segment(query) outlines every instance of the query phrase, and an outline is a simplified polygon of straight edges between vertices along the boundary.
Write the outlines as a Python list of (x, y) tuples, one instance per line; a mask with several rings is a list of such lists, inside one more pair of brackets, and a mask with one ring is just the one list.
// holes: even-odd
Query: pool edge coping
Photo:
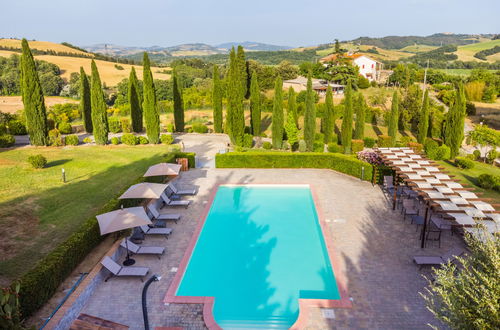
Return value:
[(203, 319), (208, 329), (213, 330), (223, 329), (217, 323), (213, 315), (213, 306), (215, 298), (207, 296), (177, 296), (176, 292), (179, 286), (193, 252), (198, 239), (214, 200), (217, 192), (220, 186), (307, 186), (310, 190), (325, 243), (338, 290), (341, 298), (337, 300), (329, 299), (305, 299), (299, 298), (299, 315), (297, 319), (290, 329), (300, 329), (305, 326), (309, 318), (309, 307), (336, 308), (352, 308), (352, 303), (348, 296), (347, 283), (344, 274), (341, 270), (337, 255), (333, 247), (333, 240), (329, 235), (328, 229), (315, 187), (308, 183), (273, 184), (257, 183), (242, 184), (238, 183), (220, 183), (215, 185), (211, 192), (207, 203), (201, 216), (201, 220), (196, 227), (187, 247), (172, 281), (163, 300), (163, 304), (174, 303), (180, 303), (203, 304)]

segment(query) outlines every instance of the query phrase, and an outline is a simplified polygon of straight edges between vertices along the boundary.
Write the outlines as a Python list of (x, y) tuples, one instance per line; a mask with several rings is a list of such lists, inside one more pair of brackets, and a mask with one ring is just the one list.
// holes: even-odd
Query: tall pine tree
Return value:
[(296, 95), (294, 89), (291, 87), (290, 86), (288, 93), (288, 105), (287, 112), (291, 114), (291, 116), (292, 116), (297, 128), (299, 127), (298, 124), (297, 104), (296, 103)]
[(94, 60), (92, 60), (91, 65), (91, 105), (92, 109), (91, 112), (93, 131), (94, 139), (96, 144), (103, 145), (107, 144), (108, 140), (108, 131), (109, 133), (105, 99), (98, 70), (96, 64)]
[(344, 153), (349, 154), (351, 153), (352, 138), (353, 126), (353, 115), (352, 86), (350, 80), (346, 87), (344, 95), (344, 112), (342, 121), (341, 132), (341, 142), (344, 149)]
[(422, 107), (419, 117), (418, 128), (418, 142), (422, 144), (424, 144), (426, 138), (428, 133), (429, 125), (429, 105), (428, 90), (426, 90), (424, 96)]
[(34, 59), (26, 39), (22, 39), (22, 53), (20, 63), (20, 83), (22, 94), (22, 99), (24, 106), (24, 111), (26, 118), (26, 124), (31, 144), (37, 146), (45, 146), (48, 142), (48, 131), (45, 105), (44, 98)]
[(228, 100), (227, 121), (229, 125), (227, 125), (229, 132), (228, 132), (232, 143), (238, 146), (242, 146), (243, 142), (244, 130), (245, 126), (243, 104), (243, 98), (241, 80), (240, 74), (241, 72), (236, 53), (233, 47), (230, 53), (229, 70), (228, 74), (227, 93)]
[(179, 79), (176, 71), (174, 68), (173, 75), (173, 98), (174, 114), (175, 132), (184, 132), (184, 109), (182, 93), (181, 88), (179, 84)]
[(129, 78), (128, 91), (128, 97), (130, 106), (131, 114), (131, 121), (132, 131), (138, 133), (142, 132), (143, 128), (142, 98), (139, 88), (139, 84), (135, 69), (136, 68), (132, 67)]
[(306, 145), (306, 151), (313, 151), (314, 141), (316, 130), (316, 116), (315, 101), (314, 92), (312, 88), (312, 81), (310, 73), (308, 76), (306, 95), (305, 103), (304, 126), (304, 138)]
[(324, 134), (324, 143), (330, 143), (332, 139), (334, 120), (334, 110), (332, 90), (330, 86), (327, 87), (327, 88), (325, 100), (325, 106), (323, 134)]
[(213, 74), (213, 90), (212, 95), (213, 109), (214, 125), (214, 129), (215, 133), (222, 133), (223, 129), (223, 119), (222, 106), (223, 108), (222, 101), (222, 90), (220, 77), (218, 67), (217, 65), (214, 65)]
[(284, 123), (283, 102), (282, 91), (283, 85), (282, 78), (278, 76), (275, 82), (275, 91), (273, 107), (272, 122), (272, 140), (273, 148), (278, 149), (282, 148), (283, 138)]
[(241, 90), (242, 98), (246, 98), (248, 96), (247, 91), (248, 93), (248, 78), (247, 65), (245, 56), (244, 49), (240, 44), (237, 49), (236, 57), (238, 68), (240, 80), (240, 86)]
[(79, 109), (83, 120), (84, 128), (87, 133), (93, 133), (91, 106), (91, 96), (90, 85), (87, 76), (82, 66), (80, 68), (80, 86), (79, 90), (80, 98), (80, 102)]
[(445, 144), (450, 148), (450, 155), (453, 160), (459, 153), (460, 148), (464, 137), (464, 123), (466, 115), (466, 105), (464, 89), (462, 84), (460, 84), (457, 89), (455, 94), (455, 99), (453, 104), (450, 108), (447, 114), (446, 119), (446, 123), (444, 139)]
[(260, 97), (260, 90), (258, 82), (257, 75), (255, 71), (253, 71), (251, 76), (250, 97), (251, 124), (252, 132), (254, 136), (260, 136), (261, 130), (261, 120)]
[(157, 105), (156, 93), (152, 73), (150, 67), (150, 61), (147, 53), (145, 51), (143, 58), (143, 111), (145, 120), (146, 132), (149, 142), (155, 144), (159, 142), (160, 124), (159, 115)]
[(362, 140), (364, 138), (365, 116), (366, 104), (362, 93), (358, 93), (356, 100), (356, 107), (355, 105), (356, 113), (356, 118), (354, 135), (354, 139)]
[(397, 90), (395, 90), (393, 94), (391, 109), (388, 126), (388, 134), (392, 139), (392, 145), (394, 145), (396, 141), (397, 137), (398, 128), (399, 116), (399, 95)]

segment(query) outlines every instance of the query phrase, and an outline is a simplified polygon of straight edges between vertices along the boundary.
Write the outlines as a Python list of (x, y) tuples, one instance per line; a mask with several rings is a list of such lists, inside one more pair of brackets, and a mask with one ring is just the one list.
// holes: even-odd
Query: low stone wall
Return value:
[[(98, 285), (100, 285), (110, 273), (99, 263), (90, 271), (90, 272), (87, 276), (73, 292), (48, 323), (45, 328), (46, 329), (64, 330), (69, 328), (72, 323), (78, 316)], [(113, 260), (117, 260), (125, 253), (123, 249), (119, 248), (120, 241), (115, 242), (112, 247), (106, 255), (111, 257)]]

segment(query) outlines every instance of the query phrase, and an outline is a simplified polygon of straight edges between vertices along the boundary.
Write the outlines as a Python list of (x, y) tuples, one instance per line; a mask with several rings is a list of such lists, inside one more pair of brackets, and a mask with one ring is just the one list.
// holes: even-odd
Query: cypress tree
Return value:
[(136, 72), (134, 67), (132, 67), (129, 78), (128, 91), (128, 97), (130, 106), (131, 114), (131, 121), (132, 131), (137, 133), (142, 132), (143, 128), (143, 124), (142, 103), (141, 96), (139, 88), (139, 83), (137, 77)]
[(260, 90), (257, 78), (256, 72), (254, 71), (251, 76), (250, 99), (251, 123), (252, 132), (254, 136), (260, 136), (261, 130), (261, 120), (260, 97)]
[(154, 144), (158, 143), (159, 139), (160, 127), (159, 115), (157, 105), (155, 87), (152, 74), (150, 67), (150, 63), (148, 55), (145, 51), (144, 53), (143, 60), (143, 102), (142, 106), (145, 120), (146, 132), (149, 142)]
[(20, 83), (22, 94), (22, 98), (26, 119), (26, 124), (31, 144), (37, 146), (43, 146), (47, 144), (48, 140), (47, 136), (48, 132), (46, 113), (44, 98), (34, 59), (26, 39), (22, 39), (22, 53), (20, 63)]
[(230, 53), (230, 62), (229, 66), (227, 90), (228, 104), (228, 108), (227, 112), (228, 116), (227, 120), (228, 124), (229, 135), (232, 143), (240, 147), (243, 143), (244, 128), (245, 126), (243, 106), (243, 98), (241, 84), (240, 71), (235, 51), (233, 47)]
[(280, 76), (277, 76), (275, 83), (275, 91), (273, 107), (272, 122), (272, 140), (273, 148), (278, 149), (282, 148), (284, 125), (283, 100), (282, 93), (282, 89), (283, 85), (282, 80)]
[(296, 95), (294, 89), (291, 87), (290, 86), (288, 93), (288, 107), (287, 112), (291, 114), (293, 118), (297, 128), (299, 127), (298, 122), (297, 106), (296, 101)]
[(87, 76), (82, 66), (80, 67), (80, 90), (79, 88), (80, 94), (80, 112), (83, 120), (84, 128), (87, 133), (93, 133), (91, 106), (91, 98), (90, 85)]
[(330, 86), (327, 87), (327, 88), (325, 100), (325, 104), (324, 123), (323, 131), (324, 135), (324, 142), (325, 144), (330, 143), (332, 139), (334, 119), (334, 110), (332, 90)]
[(106, 109), (106, 105), (102, 88), (102, 86), (98, 70), (94, 60), (92, 60), (91, 65), (91, 106), (92, 108), (91, 113), (93, 130), (94, 138), (96, 144), (103, 145), (107, 144), (108, 140), (108, 123)]
[(288, 111), (287, 114), (287, 119), (285, 125), (285, 130), (287, 134), (287, 140), (293, 150), (294, 150), (295, 146), (299, 139), (299, 131), (296, 125), (293, 114), (292, 113)]
[(175, 132), (184, 132), (184, 111), (182, 94), (181, 89), (179, 83), (179, 79), (177, 75), (175, 68), (173, 74), (173, 98), (174, 114)]
[(356, 99), (356, 119), (354, 135), (354, 139), (362, 140), (364, 138), (365, 116), (366, 104), (362, 93), (359, 93)]
[(236, 59), (238, 67), (239, 74), (240, 80), (240, 85), (242, 98), (246, 98), (247, 97), (248, 87), (248, 77), (247, 68), (244, 50), (242, 46), (240, 44), (237, 49)]
[(424, 96), (424, 98), (421, 112), (420, 113), (418, 125), (418, 142), (422, 144), (424, 143), (427, 136), (429, 125), (429, 107), (428, 90), (426, 90)]
[(445, 143), (450, 149), (450, 154), (452, 160), (458, 155), (462, 142), (464, 138), (464, 123), (466, 115), (466, 105), (464, 89), (461, 83), (456, 90), (454, 104), (450, 108), (447, 114), (446, 118), (445, 137)]
[(392, 144), (394, 145), (396, 141), (397, 137), (398, 128), (399, 114), (399, 99), (398, 92), (396, 89), (393, 94), (391, 109), (388, 126), (388, 135), (393, 138), (392, 139)]
[(313, 151), (314, 140), (316, 128), (316, 115), (314, 97), (314, 92), (312, 88), (312, 83), (311, 76), (309, 73), (308, 77), (306, 95), (305, 103), (304, 126), (304, 139), (306, 143), (306, 151)]
[(344, 149), (344, 153), (348, 154), (351, 153), (352, 135), (353, 129), (352, 125), (353, 119), (352, 91), (351, 81), (349, 81), (346, 87), (344, 95), (344, 112), (342, 121), (341, 132), (341, 139), (342, 145)]
[(222, 94), (221, 83), (218, 69), (218, 65), (214, 65), (213, 74), (213, 91), (212, 98), (213, 106), (214, 128), (215, 133), (222, 133), (223, 129), (222, 130), (223, 123), (222, 125), (223, 120), (222, 107)]

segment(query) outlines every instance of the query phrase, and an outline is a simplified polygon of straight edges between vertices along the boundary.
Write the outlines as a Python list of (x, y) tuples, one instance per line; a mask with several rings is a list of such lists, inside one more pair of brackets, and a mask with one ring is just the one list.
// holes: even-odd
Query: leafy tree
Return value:
[(232, 143), (238, 146), (242, 146), (243, 142), (244, 130), (245, 124), (243, 106), (243, 97), (241, 83), (241, 68), (234, 49), (234, 46), (230, 52), (229, 69), (227, 80), (227, 124), (228, 132)]
[(333, 81), (340, 84), (346, 85), (350, 83), (352, 88), (357, 89), (357, 84), (359, 73), (359, 68), (353, 64), (351, 59), (338, 56), (336, 60), (331, 62), (327, 63), (323, 73), (315, 78), (326, 79), (329, 81)]
[(422, 106), (422, 100), (423, 96), (422, 89), (416, 84), (414, 84), (409, 86), (406, 90), (403, 100), (398, 100), (399, 112), (399, 128), (405, 130), (417, 130), (418, 121)]
[(236, 60), (238, 68), (240, 81), (240, 92), (243, 98), (247, 98), (248, 86), (248, 79), (247, 64), (246, 62), (244, 49), (240, 44), (237, 49)]
[(102, 88), (102, 86), (99, 74), (96, 64), (94, 60), (92, 60), (91, 65), (91, 106), (92, 110), (91, 113), (94, 139), (97, 144), (103, 145), (107, 144), (108, 140), (108, 134), (109, 130), (106, 109), (106, 105)]
[(251, 124), (252, 132), (254, 136), (260, 136), (261, 126), (261, 120), (260, 91), (256, 73), (257, 72), (253, 71), (251, 76), (250, 97)]
[(143, 128), (143, 123), (142, 102), (141, 98), (142, 98), (139, 87), (139, 83), (137, 77), (136, 72), (134, 67), (132, 67), (129, 78), (128, 83), (128, 100), (130, 105), (131, 123), (132, 127), (132, 131), (137, 133), (142, 132)]
[(184, 108), (182, 95), (181, 88), (179, 85), (178, 77), (176, 72), (174, 68), (172, 79), (173, 79), (173, 91), (174, 113), (174, 118), (175, 128), (176, 132), (184, 132)]
[(295, 120), (293, 115), (294, 114), (289, 111), (287, 111), (287, 120), (285, 124), (285, 129), (287, 137), (288, 142), (292, 148), (293, 149), (295, 144), (298, 143), (299, 139), (299, 131), (296, 125)]
[(417, 79), (417, 74), (418, 66), (414, 64), (409, 64), (407, 65), (403, 64), (399, 64), (394, 68), (393, 72), (389, 78), (389, 83), (398, 85), (404, 88), (408, 88), (408, 86), (413, 84)]
[(344, 112), (342, 121), (341, 132), (341, 139), (342, 145), (344, 149), (344, 153), (348, 154), (351, 153), (351, 147), (353, 126), (352, 124), (353, 118), (352, 91), (352, 87), (350, 81), (346, 87), (344, 94)]
[(421, 295), (426, 302), (427, 307), (436, 318), (452, 329), (500, 329), (500, 240), (493, 237), (485, 230), (479, 234), (485, 238), (480, 240), (466, 234), (466, 241), (470, 251), (466, 257), (458, 257), (455, 263), (450, 262), (435, 270), (433, 276), (435, 281), (429, 281), (429, 285)]
[(420, 111), (420, 116), (418, 126), (418, 143), (424, 144), (425, 140), (426, 139), (428, 135), (429, 123), (429, 103), (428, 90), (426, 90), (424, 96), (424, 98), (421, 113)]
[(457, 90), (454, 104), (450, 108), (447, 114), (446, 119), (446, 125), (444, 135), (444, 140), (445, 144), (449, 147), (451, 152), (450, 155), (451, 159), (453, 159), (458, 155), (462, 142), (464, 138), (464, 123), (466, 115), (466, 105), (464, 89), (462, 84), (460, 84)]
[(43, 94), (34, 59), (26, 39), (22, 39), (22, 52), (20, 68), (21, 70), (21, 84), (22, 98), (26, 119), (26, 124), (31, 144), (37, 146), (42, 146), (46, 145), (48, 141), (47, 138), (47, 122), (46, 111)]
[(298, 115), (297, 110), (296, 95), (294, 89), (291, 87), (290, 86), (288, 93), (288, 106), (287, 111), (292, 115), (297, 128), (299, 127), (298, 124)]
[(275, 84), (275, 91), (273, 108), (272, 121), (272, 138), (273, 148), (278, 149), (282, 148), (283, 136), (283, 122), (284, 118), (283, 109), (283, 104), (282, 89), (283, 85), (281, 77), (277, 77)]
[(334, 111), (333, 98), (331, 86), (328, 86), (327, 89), (326, 93), (325, 102), (324, 125), (323, 129), (324, 137), (324, 143), (327, 144), (331, 142), (333, 130), (334, 122)]
[(469, 132), (468, 137), (473, 145), (478, 145), (482, 148), (487, 147), (491, 150), (496, 148), (500, 143), (500, 132), (496, 130), (490, 128), (485, 125), (476, 125), (473, 130)]
[(335, 43), (334, 50), (336, 54), (341, 54), (342, 52), (340, 45), (340, 43), (338, 39), (335, 39)]
[(389, 118), (388, 129), (388, 134), (392, 139), (392, 145), (394, 145), (396, 141), (397, 137), (398, 128), (399, 116), (399, 95), (397, 90), (395, 90), (393, 94), (391, 109)]
[(86, 133), (92, 133), (93, 129), (92, 124), (92, 117), (91, 96), (90, 85), (86, 74), (83, 68), (84, 67), (80, 67), (80, 76), (79, 74), (80, 80), (80, 111)]
[(304, 139), (306, 143), (306, 151), (313, 151), (314, 144), (314, 140), (316, 128), (316, 116), (314, 92), (312, 88), (312, 82), (311, 75), (308, 76), (306, 95), (305, 105), (304, 124)]
[(147, 52), (144, 52), (143, 59), (143, 104), (142, 104), (146, 127), (146, 132), (149, 142), (155, 144), (159, 142), (160, 124), (157, 103), (155, 87), (152, 74), (150, 67), (150, 63), (149, 58)]
[(364, 138), (365, 116), (366, 105), (363, 94), (362, 93), (358, 93), (356, 100), (356, 106), (355, 104), (356, 112), (356, 121), (355, 125), (354, 138), (359, 140), (363, 140)]
[(297, 78), (298, 74), (298, 67), (294, 65), (290, 62), (285, 60), (286, 61), (282, 61), (276, 68), (275, 67), (277, 75), (281, 77), (283, 81), (284, 80), (288, 80)]
[(222, 133), (223, 120), (222, 105), (222, 89), (219, 72), (217, 65), (213, 65), (213, 95), (212, 99), (213, 107), (214, 125), (214, 129), (215, 133)]

